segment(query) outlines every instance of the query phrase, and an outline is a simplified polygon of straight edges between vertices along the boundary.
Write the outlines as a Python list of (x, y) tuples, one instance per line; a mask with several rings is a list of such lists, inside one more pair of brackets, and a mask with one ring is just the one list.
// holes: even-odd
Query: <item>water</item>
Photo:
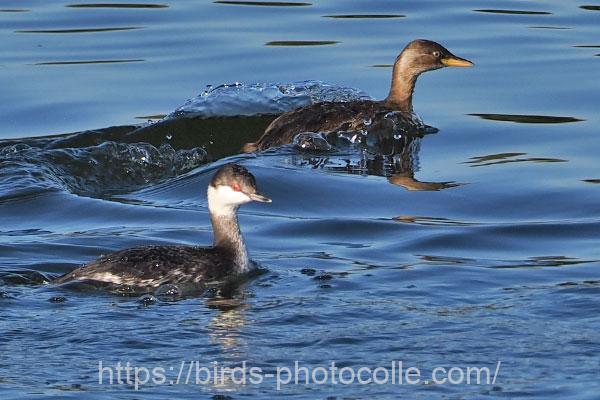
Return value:
[[(0, 390), (3, 398), (278, 398), (485, 398), (594, 399), (598, 397), (600, 218), (598, 114), (599, 10), (593, 3), (510, 1), (423, 2), (339, 1), (267, 5), (257, 2), (165, 2), (115, 7), (82, 2), (4, 0), (0, 8), (0, 77), (2, 108), (0, 123), (0, 275)], [(211, 239), (204, 190), (214, 170), (227, 161), (242, 162), (256, 175), (260, 189), (274, 199), (272, 204), (249, 204), (242, 209), (240, 219), (253, 258), (267, 270), (234, 290), (183, 298), (162, 293), (153, 298), (119, 297), (91, 287), (65, 288), (47, 284), (48, 280), (110, 251), (142, 244), (208, 244)], [(384, 163), (371, 152), (347, 145), (334, 153), (304, 153), (288, 147), (258, 155), (238, 155), (239, 147), (260, 135), (275, 112), (315, 98), (253, 93), (251, 88), (286, 88), (308, 80), (317, 81), (318, 94), (385, 97), (394, 56), (410, 39), (420, 37), (440, 41), (456, 54), (475, 61), (475, 69), (442, 69), (419, 78), (414, 107), (424, 121), (440, 130), (416, 139), (400, 133), (390, 145), (396, 157)], [(110, 366), (128, 361), (137, 366), (166, 368), (168, 379), (176, 378), (182, 360), (233, 367), (245, 362), (274, 374), (277, 367), (340, 365), (354, 368), (386, 366), (397, 359), (429, 376), (435, 367), (501, 367), (495, 384), (341, 385), (287, 385), (277, 392), (274, 378), (260, 384), (146, 384), (137, 394), (131, 384), (98, 385), (98, 361)], [(199, 120), (177, 113), (167, 123), (147, 124), (182, 107), (228, 117)], [(205, 86), (237, 83), (219, 100), (202, 101)]]

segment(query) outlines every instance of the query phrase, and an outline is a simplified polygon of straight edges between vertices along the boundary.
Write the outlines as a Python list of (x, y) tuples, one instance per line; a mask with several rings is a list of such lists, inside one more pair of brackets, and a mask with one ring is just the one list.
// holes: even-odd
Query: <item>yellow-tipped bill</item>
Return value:
[(442, 64), (448, 67), (470, 67), (474, 65), (471, 61), (452, 55), (445, 57), (441, 59)]

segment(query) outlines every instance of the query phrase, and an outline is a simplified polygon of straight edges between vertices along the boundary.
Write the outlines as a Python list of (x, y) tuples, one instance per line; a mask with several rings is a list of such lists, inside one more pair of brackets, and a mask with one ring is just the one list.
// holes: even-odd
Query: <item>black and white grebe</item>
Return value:
[(247, 273), (255, 267), (249, 259), (245, 244), (238, 224), (237, 212), (240, 205), (253, 201), (269, 203), (271, 200), (257, 191), (255, 178), (245, 167), (235, 164), (228, 164), (218, 170), (208, 186), (208, 206), (214, 234), (213, 247), (179, 246), (149, 246), (126, 249), (110, 254), (79, 268), (56, 279), (54, 283), (62, 283), (75, 280), (83, 280), (145, 288), (155, 288), (167, 284), (186, 284), (201, 285), (207, 282), (222, 280), (232, 275)]
[(257, 142), (245, 144), (243, 151), (247, 152), (258, 151), (291, 143), (297, 134), (305, 132), (317, 132), (326, 134), (344, 131), (366, 131), (377, 130), (381, 124), (390, 125), (386, 119), (389, 112), (397, 112), (394, 116), (394, 128), (409, 131), (425, 127), (414, 118), (412, 100), (416, 79), (424, 72), (445, 67), (468, 67), (474, 65), (470, 61), (456, 56), (440, 44), (432, 41), (419, 39), (409, 43), (397, 57), (393, 69), (391, 86), (389, 94), (383, 101), (368, 100), (343, 102), (327, 102), (317, 103), (285, 113), (271, 123)]

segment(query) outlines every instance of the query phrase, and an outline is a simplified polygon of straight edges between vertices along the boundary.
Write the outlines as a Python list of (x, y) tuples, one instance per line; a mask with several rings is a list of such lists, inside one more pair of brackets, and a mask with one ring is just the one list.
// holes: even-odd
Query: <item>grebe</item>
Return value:
[(228, 164), (218, 170), (213, 177), (207, 189), (209, 211), (214, 234), (213, 247), (179, 246), (149, 246), (126, 249), (104, 256), (93, 262), (55, 279), (54, 283), (62, 283), (74, 280), (92, 281), (146, 288), (156, 288), (165, 284), (190, 284), (199, 285), (212, 281), (218, 281), (231, 275), (245, 273), (254, 268), (249, 259), (244, 241), (238, 225), (237, 212), (240, 205), (253, 201), (269, 203), (269, 198), (257, 192), (255, 177), (245, 168), (236, 164)]
[[(416, 81), (420, 73), (445, 67), (468, 67), (473, 66), (472, 62), (454, 55), (440, 44), (432, 41), (419, 39), (409, 43), (397, 57), (393, 69), (391, 87), (388, 97), (381, 101), (366, 100), (362, 101), (316, 103), (281, 115), (270, 124), (257, 142), (245, 144), (243, 152), (250, 152), (291, 143), (296, 134), (307, 132), (320, 132), (326, 134), (344, 131), (369, 131), (389, 128), (391, 123), (394, 129), (410, 130), (423, 129), (424, 125), (416, 119), (413, 113), (412, 98)], [(394, 122), (389, 121), (389, 112), (397, 111), (393, 116)]]

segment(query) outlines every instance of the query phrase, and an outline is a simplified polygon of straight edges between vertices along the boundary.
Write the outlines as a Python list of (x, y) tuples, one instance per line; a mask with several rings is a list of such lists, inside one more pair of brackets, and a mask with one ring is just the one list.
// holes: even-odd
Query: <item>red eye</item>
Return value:
[(232, 189), (237, 192), (241, 191), (240, 185), (237, 183), (233, 183), (231, 186)]

